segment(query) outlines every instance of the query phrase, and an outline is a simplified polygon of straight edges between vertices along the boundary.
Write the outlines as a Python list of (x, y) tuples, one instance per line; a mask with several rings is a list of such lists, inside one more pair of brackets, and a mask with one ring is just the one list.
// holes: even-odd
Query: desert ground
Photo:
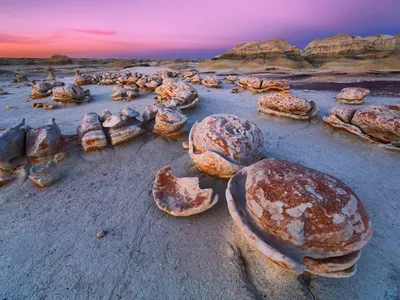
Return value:
[[(320, 110), (315, 122), (301, 121), (261, 115), (257, 112), (257, 95), (242, 91), (237, 94), (229, 93), (235, 85), (225, 83), (221, 89), (209, 89), (200, 85), (195, 86), (200, 95), (200, 101), (196, 107), (183, 113), (188, 116), (184, 138), (176, 141), (168, 140), (149, 132), (128, 144), (90, 153), (77, 149), (68, 149), (66, 158), (59, 165), (63, 173), (61, 181), (45, 189), (38, 189), (27, 179), (18, 179), (0, 189), (0, 295), (2, 299), (344, 299), (400, 299), (400, 235), (399, 202), (400, 154), (366, 142), (348, 133), (334, 130), (323, 123), (322, 118), (332, 106), (337, 105), (334, 98), (341, 88), (348, 86), (364, 86), (371, 89), (371, 94), (364, 104), (400, 104), (400, 77), (398, 73), (372, 72), (364, 75), (325, 71), (321, 73), (299, 71), (287, 72), (271, 71), (260, 75), (272, 78), (287, 78), (294, 94), (315, 100)], [(361, 199), (370, 217), (374, 230), (373, 239), (364, 249), (355, 276), (346, 279), (296, 276), (281, 270), (247, 246), (234, 227), (225, 200), (226, 181), (206, 176), (195, 167), (181, 143), (185, 141), (192, 125), (207, 116), (216, 113), (227, 113), (241, 116), (254, 123), (263, 131), (266, 156), (295, 162), (339, 178), (352, 188)], [(0, 96), (0, 128), (12, 127), (24, 117), (29, 126), (38, 127), (47, 123), (50, 118), (54, 118), (64, 134), (74, 134), (85, 113), (94, 111), (99, 114), (105, 109), (115, 112), (122, 107), (130, 106), (142, 113), (147, 104), (153, 104), (153, 94), (141, 92), (138, 99), (127, 102), (111, 101), (112, 86), (88, 85), (94, 100), (78, 106), (59, 107), (53, 110), (36, 109), (27, 101), (31, 88), (17, 83), (10, 83), (18, 67), (13, 66), (0, 73), (0, 87), (11, 94)], [(185, 218), (174, 217), (159, 210), (152, 199), (152, 188), (157, 170), (169, 164), (177, 176), (199, 176), (202, 187), (212, 187), (219, 195), (219, 202), (211, 209), (201, 214)], [(56, 69), (57, 79), (71, 84), (74, 79), (72, 71)], [(153, 75), (159, 67), (139, 67), (128, 70)], [(44, 79), (45, 73), (27, 71), (28, 79)], [(95, 235), (102, 229), (106, 231), (106, 236), (99, 240)], [(219, 71), (214, 75), (223, 77), (227, 72)]]

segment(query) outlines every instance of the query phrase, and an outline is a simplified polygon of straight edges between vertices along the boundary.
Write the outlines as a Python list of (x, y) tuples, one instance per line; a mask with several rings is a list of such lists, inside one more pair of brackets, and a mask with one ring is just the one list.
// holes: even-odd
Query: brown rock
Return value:
[(267, 94), (260, 97), (258, 101), (258, 110), (265, 114), (276, 115), (278, 116), (301, 120), (308, 120), (314, 117), (319, 111), (314, 101), (309, 101), (305, 99), (300, 98), (293, 95), (288, 91), (282, 91), (282, 92)]
[(27, 156), (36, 157), (43, 157), (56, 154), (59, 150), (61, 145), (61, 132), (59, 128), (55, 122), (55, 118), (51, 118), (46, 126), (41, 127), (34, 129), (29, 130), (26, 136), (26, 150)]
[(400, 106), (396, 105), (383, 105), (371, 106), (373, 105), (360, 109), (351, 109), (343, 107), (335, 107), (329, 111), (328, 115), (324, 117), (324, 121), (333, 127), (343, 129), (359, 136), (364, 139), (374, 143), (379, 143), (383, 147), (392, 150), (400, 150)]
[(78, 127), (77, 132), (81, 140), (81, 144), (85, 152), (87, 152), (100, 150), (106, 147), (107, 143), (107, 139), (100, 121), (100, 117), (95, 113), (86, 113), (84, 119)]
[(166, 137), (175, 139), (180, 137), (183, 133), (184, 129), (184, 125), (187, 121), (187, 117), (180, 112), (180, 111), (173, 108), (169, 108), (162, 106), (159, 107), (155, 122), (154, 131), (156, 133), (162, 135)]
[(185, 83), (179, 82), (170, 82), (160, 85), (155, 91), (156, 94), (160, 95), (160, 98), (155, 99), (155, 102), (164, 104), (167, 106), (171, 106), (175, 107), (179, 109), (188, 109), (193, 107), (198, 104), (199, 98), (198, 91), (191, 86)]
[(53, 101), (57, 103), (68, 104), (79, 104), (83, 102), (86, 102), (91, 100), (90, 92), (89, 90), (85, 90), (78, 85), (73, 84), (71, 85), (64, 86), (60, 87), (57, 87), (53, 88), (52, 95), (53, 93)]
[(143, 129), (138, 126), (133, 124), (134, 125), (126, 125), (121, 127), (115, 128), (111, 128), (108, 133), (109, 138), (113, 146), (116, 146), (121, 144), (126, 143), (134, 139), (139, 136), (145, 132)]
[(211, 76), (207, 76), (203, 81), (202, 79), (202, 84), (208, 88), (218, 88), (222, 86), (222, 81), (219, 80)]
[(224, 114), (216, 114), (205, 118), (200, 122), (196, 122), (191, 129), (189, 137), (189, 155), (199, 169), (211, 175), (223, 178), (229, 178), (239, 171), (242, 167), (250, 165), (262, 158), (264, 154), (264, 141), (262, 133), (254, 124), (240, 117)]
[(98, 232), (96, 236), (97, 238), (101, 238), (105, 237), (106, 233), (104, 230), (102, 230)]
[(61, 179), (61, 175), (56, 169), (56, 165), (52, 164), (48, 166), (36, 165), (31, 168), (29, 177), (32, 182), (36, 187), (40, 188), (44, 188), (49, 186), (57, 182)]
[(178, 178), (174, 176), (169, 166), (167, 166), (158, 171), (153, 189), (153, 197), (159, 209), (165, 211), (165, 212), (174, 216), (189, 216), (201, 213), (209, 209), (218, 202), (218, 196), (214, 194), (212, 189), (200, 189), (199, 184), (199, 179), (196, 177), (188, 178)]
[(345, 88), (341, 90), (341, 91), (336, 97), (339, 102), (346, 104), (350, 104), (355, 105), (362, 104), (367, 96), (368, 96), (370, 92), (368, 89), (360, 88)]
[(355, 273), (355, 264), (359, 257), (359, 252), (368, 242), (372, 235), (372, 228), (367, 214), (360, 200), (351, 189), (339, 180), (331, 176), (297, 164), (275, 159), (265, 159), (257, 163), (243, 169), (230, 180), (226, 194), (230, 213), (235, 223), (250, 244), (279, 265), (300, 274), (306, 271), (317, 275), (333, 277), (348, 277)]

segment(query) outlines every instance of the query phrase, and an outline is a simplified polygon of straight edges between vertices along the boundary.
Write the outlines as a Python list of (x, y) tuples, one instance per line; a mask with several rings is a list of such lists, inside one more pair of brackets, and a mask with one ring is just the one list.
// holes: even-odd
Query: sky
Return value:
[(48, 57), (56, 53), (76, 57), (101, 58), (149, 58), (153, 59), (192, 58), (209, 58), (223, 53), (240, 43), (256, 40), (263, 41), (276, 38), (286, 39), (289, 43), (303, 48), (312, 40), (343, 33), (364, 36), (383, 33), (395, 35), (400, 33), (400, 0), (239, 0), (64, 0), (0, 0), (0, 57)]

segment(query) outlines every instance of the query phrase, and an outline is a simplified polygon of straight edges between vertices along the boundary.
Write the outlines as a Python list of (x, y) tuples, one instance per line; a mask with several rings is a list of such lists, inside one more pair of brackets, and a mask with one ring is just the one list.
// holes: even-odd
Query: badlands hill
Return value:
[(216, 57), (199, 65), (199, 67), (203, 67), (211, 69), (228, 69), (232, 68), (251, 69), (255, 69), (269, 67), (279, 67), (293, 69), (312, 67), (312, 65), (305, 61), (301, 55), (301, 51), (298, 47), (290, 45), (287, 41), (280, 39), (275, 39), (264, 42), (254, 41), (253, 42), (240, 44), (226, 53)]
[(238, 45), (226, 53), (216, 57), (199, 65), (201, 67), (212, 69), (261, 69), (273, 67), (290, 69), (313, 68), (344, 68), (349, 67), (359, 69), (400, 69), (400, 34), (395, 36), (387, 35), (378, 35), (365, 37), (342, 34), (320, 40), (315, 40), (308, 44), (303, 51), (284, 40), (278, 39), (262, 42), (256, 41)]

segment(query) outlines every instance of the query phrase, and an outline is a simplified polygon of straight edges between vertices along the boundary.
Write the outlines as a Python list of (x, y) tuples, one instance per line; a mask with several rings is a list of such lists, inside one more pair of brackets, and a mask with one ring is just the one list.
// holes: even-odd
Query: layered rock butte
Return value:
[(263, 42), (256, 41), (248, 43), (239, 44), (234, 48), (223, 54), (200, 64), (199, 67), (203, 67), (211, 69), (256, 69), (272, 67), (292, 69), (311, 68), (344, 68), (348, 67), (360, 69), (400, 69), (400, 34), (394, 36), (388, 35), (377, 35), (365, 37), (342, 34), (320, 40), (311, 41), (302, 52), (298, 47), (290, 45), (287, 41), (280, 39), (276, 39)]

